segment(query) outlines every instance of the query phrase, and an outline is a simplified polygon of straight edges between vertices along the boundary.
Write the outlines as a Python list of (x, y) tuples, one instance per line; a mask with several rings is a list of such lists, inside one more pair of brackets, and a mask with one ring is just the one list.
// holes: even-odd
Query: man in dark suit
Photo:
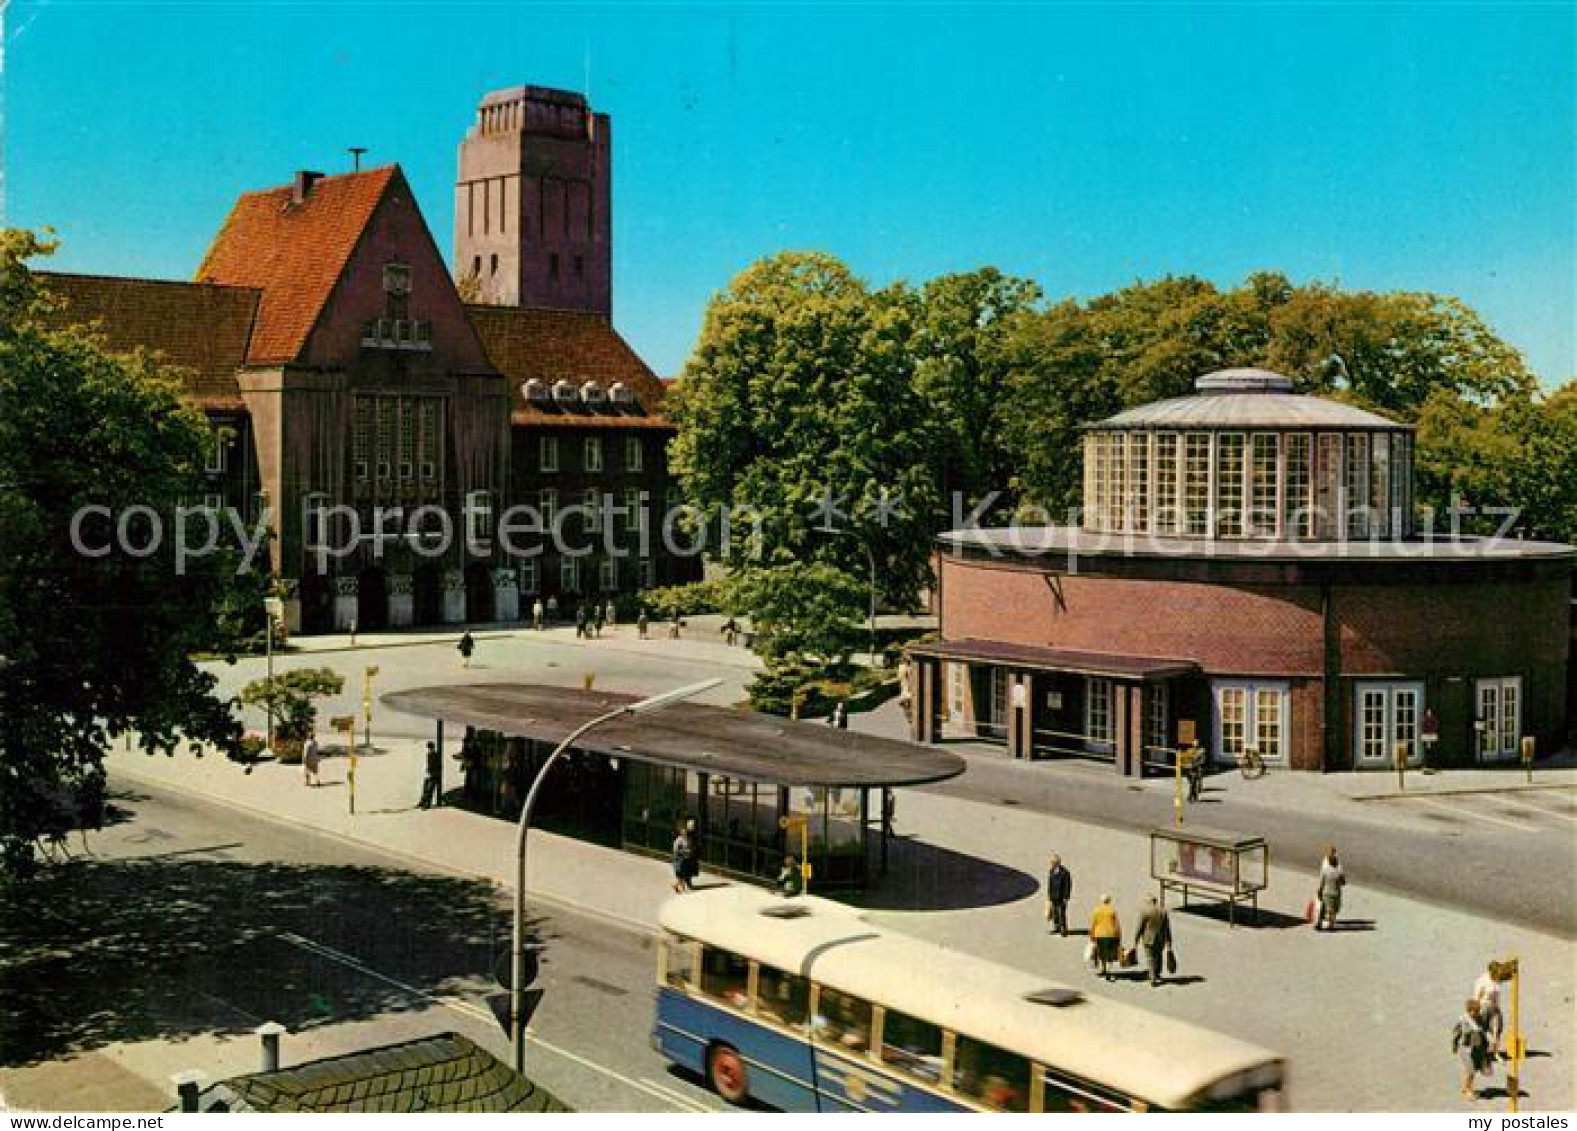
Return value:
[(1046, 917), (1048, 922), (1052, 923), (1052, 930), (1064, 937), (1068, 936), (1067, 919), (1067, 906), (1071, 897), (1072, 887), (1071, 873), (1062, 863), (1060, 856), (1054, 855), (1050, 857), (1046, 889), (1047, 902)]

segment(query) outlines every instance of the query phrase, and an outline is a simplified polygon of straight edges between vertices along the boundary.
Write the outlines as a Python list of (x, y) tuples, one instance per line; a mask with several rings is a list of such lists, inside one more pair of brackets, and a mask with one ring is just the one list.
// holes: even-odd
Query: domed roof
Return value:
[(1340, 402), (1291, 392), (1295, 384), (1290, 377), (1263, 369), (1239, 368), (1219, 371), (1196, 378), (1194, 394), (1142, 405), (1088, 426), (1092, 429), (1213, 429), (1408, 430), (1412, 427)]

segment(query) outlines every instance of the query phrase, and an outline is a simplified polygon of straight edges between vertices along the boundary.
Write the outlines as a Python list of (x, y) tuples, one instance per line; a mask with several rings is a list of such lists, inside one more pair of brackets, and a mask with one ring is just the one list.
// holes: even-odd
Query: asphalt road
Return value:
[[(1188, 808), (1189, 824), (1268, 838), (1276, 864), (1314, 871), (1327, 844), (1338, 845), (1351, 883), (1577, 938), (1577, 790), (1541, 792), (1537, 803), (1481, 794), (1439, 803), (1351, 802), (1333, 797), (1322, 799), (1319, 812), (1301, 813), (1255, 803), (1256, 784), (1231, 774), (1209, 778), (1203, 802)], [(717, 648), (704, 655), (678, 653), (659, 640), (642, 644), (620, 635), (586, 645), (559, 634), (482, 635), (471, 668), (461, 668), (450, 642), (320, 653), (293, 653), (275, 661), (283, 666), (329, 666), (346, 675), (344, 694), (323, 703), (321, 717), (359, 712), (365, 666), (379, 666), (375, 694), (435, 683), (518, 681), (578, 686), (585, 675), (595, 675), (598, 685), (647, 695), (706, 675), (724, 677), (724, 684), (702, 698), (718, 704), (740, 701), (752, 673), (733, 650)], [(1153, 778), (1137, 789), (1116, 780), (1109, 769), (1078, 764), (1016, 763), (988, 756), (972, 758), (965, 776), (932, 788), (939, 793), (1035, 811), (1099, 826), (1140, 832), (1172, 822), (1170, 782)], [(380, 736), (430, 738), (430, 723), (382, 710), (375, 721)], [(232, 694), (262, 671), (262, 661), (209, 665), (220, 680), (220, 694)], [(893, 716), (878, 725), (895, 734), (897, 705), (886, 705)], [(248, 724), (261, 729), (261, 714), (247, 713)]]
[[(1208, 779), (1202, 801), (1186, 808), (1189, 825), (1268, 838), (1275, 864), (1315, 872), (1326, 845), (1337, 845), (1349, 882), (1566, 936), (1577, 937), (1577, 791), (1561, 790), (1342, 803), (1343, 809), (1304, 814), (1254, 804), (1254, 784), (1233, 777)], [(938, 793), (1037, 811), (1104, 827), (1142, 832), (1172, 823), (1171, 783), (1151, 778), (1141, 787), (1119, 788), (1092, 775), (975, 758), (964, 776), (930, 789)]]
[[(445, 1031), (461, 1032), (507, 1061), (510, 1047), (487, 1001), (500, 990), (491, 976), (509, 954), (508, 899), (487, 883), (434, 871), (303, 829), (261, 820), (184, 795), (140, 786), (115, 798), (123, 819), (88, 840), (93, 854), (52, 869), (0, 915), (0, 1089), (8, 1073), (75, 1054), (136, 1046), (130, 1061), (161, 1091), (169, 1073), (199, 1066), (213, 1078), (256, 1069), (252, 1029), (266, 1019), (286, 1024), (285, 1064)], [(577, 1110), (701, 1111), (722, 1106), (699, 1082), (673, 1072), (649, 1047), (654, 962), (649, 939), (614, 924), (558, 908), (538, 907), (530, 925), (542, 949), (542, 1003), (533, 1021), (527, 1073)], [(219, 1063), (194, 1063), (206, 1039), (236, 1037)], [(71, 1095), (53, 1097), (55, 1110), (73, 1110)]]

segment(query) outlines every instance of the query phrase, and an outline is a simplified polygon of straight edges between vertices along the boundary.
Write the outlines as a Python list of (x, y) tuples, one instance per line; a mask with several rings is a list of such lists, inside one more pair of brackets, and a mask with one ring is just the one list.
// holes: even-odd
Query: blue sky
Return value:
[(584, 89), (614, 119), (615, 320), (660, 374), (679, 372), (709, 296), (752, 259), (782, 249), (830, 250), (875, 284), (991, 264), (1038, 279), (1052, 296), (1091, 296), (1140, 278), (1191, 271), (1227, 285), (1262, 267), (1364, 289), (1423, 288), (1460, 295), (1524, 353), (1547, 384), (1573, 376), (1577, 239), (1577, 21), (1572, 4), (1029, 6), (557, 6), (386, 4), (100, 4), (12, 0), (5, 17), (5, 183), (7, 223), (55, 227), (64, 239), (59, 268), (187, 278), (239, 191), (287, 181), (295, 168), (348, 169), (347, 145), (369, 146), (369, 163), (401, 162), (442, 248), (451, 250), (455, 148), (483, 91), (524, 82)]

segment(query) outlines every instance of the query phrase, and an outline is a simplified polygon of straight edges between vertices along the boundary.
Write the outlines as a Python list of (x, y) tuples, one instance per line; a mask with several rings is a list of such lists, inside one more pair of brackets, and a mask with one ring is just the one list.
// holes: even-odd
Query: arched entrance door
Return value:
[(387, 628), (389, 617), (388, 590), (386, 574), (381, 568), (370, 568), (360, 573), (358, 581), (358, 609), (357, 626), (359, 631), (372, 631)]
[(494, 620), (494, 596), (491, 572), (487, 565), (480, 563), (473, 563), (465, 569), (466, 617), (467, 622), (489, 622)]
[(442, 571), (436, 564), (425, 564), (415, 570), (413, 576), (413, 623), (417, 625), (433, 625), (441, 622)]

